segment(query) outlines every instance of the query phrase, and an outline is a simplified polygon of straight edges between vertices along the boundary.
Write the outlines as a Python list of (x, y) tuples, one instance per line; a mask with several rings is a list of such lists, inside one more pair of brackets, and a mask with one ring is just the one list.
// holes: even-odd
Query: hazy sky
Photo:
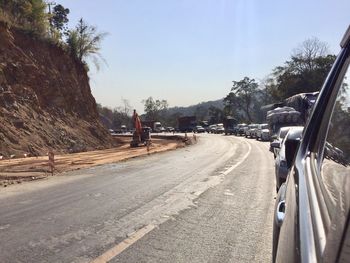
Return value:
[(90, 72), (92, 92), (97, 101), (103, 105), (113, 107), (121, 105), (121, 98), (128, 99), (131, 105), (140, 111), (144, 110), (142, 100), (150, 96), (156, 99), (166, 99), (171, 106), (185, 106), (209, 100), (223, 98), (230, 90), (232, 80), (239, 80), (246, 76), (260, 80), (270, 73), (274, 67), (281, 65), (289, 58), (293, 49), (306, 39), (314, 36), (328, 43), (332, 53), (338, 54), (340, 41), (349, 23), (350, 0), (344, 0), (134, 0), (103, 0), (97, 1), (75, 0), (57, 0), (57, 2), (70, 9), (70, 27), (74, 26), (79, 18), (83, 17), (89, 24), (97, 26), (99, 30), (109, 33), (102, 45), (101, 53), (108, 63), (98, 72)]

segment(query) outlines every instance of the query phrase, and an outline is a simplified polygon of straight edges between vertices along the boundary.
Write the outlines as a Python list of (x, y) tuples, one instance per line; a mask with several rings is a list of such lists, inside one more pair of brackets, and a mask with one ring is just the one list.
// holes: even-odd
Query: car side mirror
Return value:
[(280, 148), (280, 142), (276, 140), (272, 142), (271, 141), (270, 146), (272, 148)]
[(285, 155), (287, 166), (287, 167), (289, 170), (292, 166), (294, 161), (295, 155), (299, 146), (300, 140), (301, 139), (287, 139), (285, 142)]

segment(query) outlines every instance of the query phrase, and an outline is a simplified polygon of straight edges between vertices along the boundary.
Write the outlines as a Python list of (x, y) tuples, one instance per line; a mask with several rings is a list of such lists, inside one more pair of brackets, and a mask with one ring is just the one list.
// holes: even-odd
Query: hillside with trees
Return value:
[(281, 101), (296, 94), (319, 91), (329, 72), (335, 60), (335, 55), (329, 54), (327, 44), (315, 38), (311, 38), (306, 40), (297, 47), (292, 53), (290, 58), (281, 66), (277, 66), (263, 81), (258, 82), (253, 79), (246, 77), (238, 81), (233, 81), (233, 85), (228, 95), (224, 98), (225, 108), (225, 114), (230, 115), (241, 121), (250, 123), (263, 122), (265, 119), (264, 113), (261, 109), (262, 106), (272, 103), (276, 103)]
[(52, 149), (57, 153), (84, 151), (111, 147), (113, 143), (108, 132), (99, 120), (96, 102), (91, 93), (87, 71), (87, 60), (98, 53), (102, 36), (95, 28), (88, 25), (81, 20), (75, 29), (67, 29), (69, 9), (58, 5), (49, 7), (43, 0), (26, 0), (18, 1), (2, 0), (0, 4), (0, 137), (0, 154), (6, 158), (12, 155), (21, 156), (25, 154), (35, 156), (45, 154)]

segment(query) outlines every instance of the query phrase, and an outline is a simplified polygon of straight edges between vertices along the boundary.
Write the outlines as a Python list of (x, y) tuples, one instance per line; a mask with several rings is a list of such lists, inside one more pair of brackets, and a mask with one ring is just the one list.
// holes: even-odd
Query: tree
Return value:
[(99, 52), (101, 43), (104, 38), (108, 33), (99, 33), (96, 27), (88, 25), (81, 17), (75, 29), (70, 31), (68, 34), (67, 43), (71, 54), (82, 63), (87, 64), (86, 60), (90, 57), (98, 70), (99, 68), (99, 60), (104, 60)]
[(130, 104), (129, 100), (123, 98), (121, 99), (122, 101), (122, 106), (121, 106), (118, 108), (120, 112), (122, 112), (125, 114), (123, 115), (131, 116), (132, 108)]
[(114, 129), (115, 130), (120, 129), (121, 125), (125, 125), (129, 127), (131, 127), (132, 126), (131, 121), (131, 115), (126, 113), (124, 110), (124, 107), (119, 107), (112, 109), (108, 107), (105, 107), (100, 104), (97, 104), (97, 109), (99, 113), (100, 117), (101, 120), (106, 127), (110, 129)]
[(274, 100), (281, 100), (299, 93), (319, 91), (323, 83), (335, 60), (335, 56), (327, 54), (328, 50), (326, 43), (322, 42), (315, 38), (313, 38), (305, 41), (294, 51), (289, 61), (286, 61), (284, 66), (280, 66), (275, 68), (267, 84), (270, 93)]
[(205, 107), (199, 104), (199, 105), (196, 106), (194, 110), (194, 114), (199, 122), (199, 120), (205, 120), (207, 118), (209, 111), (210, 110)]
[(5, 16), (6, 20), (18, 26), (27, 30), (41, 34), (45, 34), (47, 32), (48, 24), (48, 15), (46, 11), (46, 3), (42, 0), (19, 0), (15, 1), (11, 0), (0, 0), (0, 12), (1, 16)]
[(223, 110), (214, 106), (210, 106), (208, 110), (209, 118), (209, 122), (212, 124), (222, 123), (224, 118), (224, 114)]
[(239, 119), (244, 120), (251, 122), (253, 121), (253, 115), (254, 106), (257, 102), (257, 98), (256, 96), (259, 92), (259, 85), (255, 80), (245, 76), (243, 80), (237, 81), (233, 81), (233, 86), (230, 93), (224, 98), (225, 108), (225, 112), (229, 113)]
[(59, 34), (60, 38), (62, 37), (62, 34), (67, 34), (68, 31), (67, 24), (69, 22), (68, 15), (70, 12), (71, 11), (67, 8), (64, 8), (61, 4), (54, 6), (52, 15), (50, 18), (50, 23), (51, 27), (55, 29)]
[(144, 105), (144, 110), (146, 114), (146, 118), (149, 120), (159, 120), (163, 118), (168, 108), (168, 102), (165, 100), (154, 100), (153, 97), (150, 97), (145, 100), (141, 101)]
[(316, 68), (317, 66), (316, 60), (320, 57), (326, 57), (329, 52), (328, 44), (325, 42), (320, 41), (320, 40), (315, 37), (306, 40), (297, 47), (294, 51), (292, 55), (292, 61), (294, 58), (295, 65), (297, 68), (298, 66), (300, 71), (308, 70), (312, 70)]

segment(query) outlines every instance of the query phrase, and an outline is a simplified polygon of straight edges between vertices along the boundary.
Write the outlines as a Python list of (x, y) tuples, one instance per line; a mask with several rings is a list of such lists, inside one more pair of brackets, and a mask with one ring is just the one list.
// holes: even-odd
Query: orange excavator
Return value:
[(142, 127), (142, 124), (140, 119), (136, 111), (137, 110), (134, 110), (132, 119), (135, 130), (133, 134), (133, 137), (131, 143), (130, 141), (130, 146), (132, 147), (136, 147), (144, 145), (148, 145), (146, 144), (150, 142), (150, 128), (146, 127)]

